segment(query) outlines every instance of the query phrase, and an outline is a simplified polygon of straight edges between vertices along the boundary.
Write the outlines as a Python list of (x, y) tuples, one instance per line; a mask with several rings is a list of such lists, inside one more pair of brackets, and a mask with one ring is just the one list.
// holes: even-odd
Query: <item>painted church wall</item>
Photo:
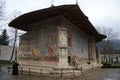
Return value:
[(69, 48), (69, 55), (72, 55), (74, 57), (79, 57), (77, 58), (81, 60), (82, 59), (86, 59), (87, 61), (88, 57), (88, 42), (87, 35), (83, 32), (77, 28), (71, 23), (64, 18), (63, 17), (63, 21), (61, 25), (61, 26), (66, 27), (68, 30), (68, 42), (69, 46), (68, 44)]
[(57, 21), (55, 17), (54, 19), (50, 20), (52, 19), (48, 20), (50, 19), (44, 21), (40, 23), (35, 23), (37, 24), (32, 25), (31, 29), (25, 34), (21, 36), (20, 44), (21, 54), (19, 57), (19, 59), (27, 59), (39, 61), (53, 61), (57, 62), (58, 61), (57, 50), (57, 37), (58, 39), (57, 30), (57, 22), (55, 23), (53, 22)]
[(88, 41), (87, 37), (85, 33), (78, 29), (72, 24), (64, 18), (62, 17), (56, 17), (40, 22), (38, 22), (30, 26), (30, 30), (25, 34), (21, 36), (20, 45), (20, 50), (21, 54), (19, 56), (19, 60), (27, 60), (44, 61), (51, 61), (58, 62), (58, 27), (63, 27), (67, 29), (68, 35), (68, 55), (71, 55), (73, 58), (78, 57), (78, 59), (88, 59)]

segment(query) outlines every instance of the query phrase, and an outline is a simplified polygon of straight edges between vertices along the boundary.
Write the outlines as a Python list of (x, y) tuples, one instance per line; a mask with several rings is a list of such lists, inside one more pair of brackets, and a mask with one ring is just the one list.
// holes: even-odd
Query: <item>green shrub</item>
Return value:
[(0, 60), (0, 65), (3, 66), (10, 66), (12, 63), (10, 61)]
[(103, 63), (102, 69), (103, 68), (120, 68), (120, 64), (115, 64), (107, 63)]

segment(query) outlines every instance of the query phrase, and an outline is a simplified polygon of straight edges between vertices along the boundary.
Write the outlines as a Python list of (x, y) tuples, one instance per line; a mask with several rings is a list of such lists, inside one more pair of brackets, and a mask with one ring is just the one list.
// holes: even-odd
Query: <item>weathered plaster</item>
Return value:
[(21, 36), (20, 45), (20, 50), (22, 50), (22, 53), (25, 53), (25, 55), (21, 54), (20, 56), (19, 54), (19, 60), (24, 59), (31, 60), (31, 59), (35, 61), (53, 61), (58, 62), (59, 56), (58, 58), (59, 53), (58, 46), (58, 28), (61, 27), (65, 28), (67, 29), (68, 37), (68, 56), (71, 56), (71, 59), (77, 58), (80, 64), (81, 62), (79, 61), (88, 60), (88, 53), (89, 55), (88, 46), (88, 35), (86, 34), (82, 31), (77, 28), (71, 23), (63, 17), (61, 16), (56, 16), (58, 17), (51, 18), (38, 22), (37, 22), (30, 26), (30, 30), (25, 34)]

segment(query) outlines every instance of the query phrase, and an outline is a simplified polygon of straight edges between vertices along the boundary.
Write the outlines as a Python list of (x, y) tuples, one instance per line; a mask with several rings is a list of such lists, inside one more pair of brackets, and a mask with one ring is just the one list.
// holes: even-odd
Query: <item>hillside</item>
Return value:
[[(109, 47), (110, 45), (115, 51), (115, 53), (120, 53), (120, 40), (113, 40), (109, 43)], [(97, 46), (102, 49), (105, 47), (103, 46), (102, 42), (98, 42), (100, 43), (97, 43)]]
[(120, 40), (114, 40), (110, 42), (110, 45), (116, 49), (119, 49), (120, 51)]

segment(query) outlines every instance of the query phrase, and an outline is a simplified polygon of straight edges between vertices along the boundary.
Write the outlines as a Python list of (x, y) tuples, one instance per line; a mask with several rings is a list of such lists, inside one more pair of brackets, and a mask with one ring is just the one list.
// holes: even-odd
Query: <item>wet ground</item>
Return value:
[(63, 77), (60, 77), (60, 75), (50, 75), (52, 74), (42, 75), (40, 74), (36, 75), (22, 74), (20, 74), (16, 76), (11, 75), (11, 71), (9, 72), (8, 73), (8, 69), (4, 67), (4, 69), (3, 67), (1, 72), (0, 70), (0, 80), (120, 80), (120, 69), (104, 69), (96, 68), (88, 71), (81, 74), (81, 76), (72, 76), (74, 75), (67, 76), (63, 75)]
[(98, 69), (91, 71), (85, 74), (84, 74), (86, 79), (89, 80), (120, 80), (120, 69)]

